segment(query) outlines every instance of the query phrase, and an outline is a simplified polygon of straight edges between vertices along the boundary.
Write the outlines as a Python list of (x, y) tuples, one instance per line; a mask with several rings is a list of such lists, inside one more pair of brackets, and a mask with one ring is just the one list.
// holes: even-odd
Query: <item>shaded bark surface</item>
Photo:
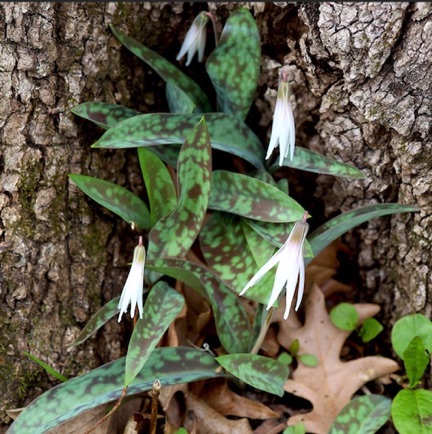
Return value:
[[(84, 173), (122, 184), (140, 193), (142, 189), (134, 152), (90, 150), (90, 146), (102, 131), (74, 117), (68, 110), (78, 103), (95, 100), (126, 105), (144, 112), (166, 111), (163, 83), (155, 74), (118, 44), (107, 27), (110, 22), (173, 61), (183, 37), (194, 16), (208, 5), (183, 3), (148, 4), (86, 3), (4, 3), (0, 5), (0, 169), (0, 305), (2, 310), (0, 348), (0, 387), (4, 409), (25, 404), (53, 384), (39, 368), (22, 356), (24, 350), (37, 356), (70, 377), (121, 356), (122, 328), (112, 320), (99, 335), (77, 349), (68, 347), (96, 309), (121, 292), (135, 236), (127, 226), (89, 200), (68, 182), (67, 173)], [(288, 171), (297, 197), (319, 222), (358, 206), (389, 201), (421, 205), (421, 213), (374, 220), (345, 239), (359, 253), (359, 263), (368, 300), (383, 303), (384, 317), (389, 323), (404, 314), (420, 310), (430, 315), (432, 220), (431, 175), (431, 69), (432, 14), (430, 5), (401, 3), (299, 4), (276, 2), (272, 3), (242, 3), (255, 15), (262, 39), (262, 72), (257, 98), (248, 118), (265, 144), (268, 139), (280, 65), (287, 65), (294, 94), (293, 103), (297, 129), (297, 144), (359, 167), (368, 176), (364, 181), (349, 181)], [(216, 14), (222, 24), (238, 4), (210, 3), (207, 7)], [(4, 412), (0, 416), (7, 424)]]
[(134, 108), (152, 112), (159, 99), (163, 98), (162, 83), (131, 55), (122, 50), (108, 28), (110, 23), (147, 38), (152, 46), (157, 41), (164, 50), (164, 29), (155, 24), (170, 17), (175, 22), (176, 14), (164, 5), (101, 3), (1, 3), (0, 8), (0, 275), (0, 368), (1, 422), (9, 423), (5, 409), (24, 405), (55, 383), (39, 367), (24, 356), (23, 351), (30, 352), (67, 376), (73, 376), (121, 356), (122, 328), (115, 320), (109, 323), (99, 337), (78, 348), (68, 347), (92, 315), (107, 301), (120, 294), (135, 241), (134, 233), (116, 217), (85, 197), (68, 179), (67, 173), (83, 173), (116, 182), (141, 192), (142, 187), (134, 151), (96, 151), (89, 148), (101, 133), (100, 129), (78, 119), (69, 110), (77, 104), (92, 100), (131, 105), (130, 101), (139, 101)]

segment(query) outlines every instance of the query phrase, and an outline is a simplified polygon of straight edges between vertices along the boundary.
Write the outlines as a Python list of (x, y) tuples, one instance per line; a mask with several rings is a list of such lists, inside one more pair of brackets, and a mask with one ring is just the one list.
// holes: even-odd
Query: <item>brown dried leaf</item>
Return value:
[[(47, 434), (85, 434), (97, 423), (104, 417), (111, 406), (110, 404), (106, 404), (87, 411), (79, 415), (79, 417), (74, 418), (67, 422), (47, 432)], [(116, 434), (116, 431), (110, 430), (109, 427), (111, 418), (109, 418), (96, 427), (92, 432), (92, 434)]]
[(224, 434), (228, 433), (245, 434), (252, 434), (251, 428), (247, 419), (231, 420), (227, 419), (207, 404), (201, 399), (189, 392), (185, 395), (186, 401), (186, 417), (184, 425), (188, 432), (192, 432), (194, 430), (198, 433)]
[[(295, 338), (300, 341), (300, 349), (299, 354), (307, 353), (315, 355), (320, 363), (315, 367), (308, 367), (300, 363), (290, 379), (285, 383), (285, 390), (310, 401), (314, 409), (308, 413), (294, 416), (289, 419), (289, 425), (294, 425), (300, 422), (305, 423), (308, 432), (319, 434), (327, 433), (335, 417), (350, 400), (353, 394), (367, 382), (382, 376), (392, 373), (398, 369), (397, 363), (390, 359), (375, 356), (362, 358), (346, 362), (340, 361), (340, 354), (344, 343), (351, 332), (341, 330), (333, 325), (326, 310), (324, 297), (319, 288), (315, 285), (310, 290), (304, 303), (305, 307), (305, 324), (301, 325), (294, 315), (285, 324), (279, 323), (282, 332), (278, 336), (278, 341), (287, 349)], [(360, 322), (375, 315), (379, 310), (379, 306), (372, 304), (357, 304), (353, 305), (359, 313)]]
[(186, 393), (188, 389), (188, 384), (184, 383), (175, 385), (162, 387), (159, 396), (159, 401), (161, 405), (165, 415), (168, 424), (175, 428), (174, 431), (181, 427), (182, 422), (183, 412), (180, 403), (176, 400), (174, 396), (177, 392), (181, 392)]
[(206, 389), (204, 393), (199, 397), (202, 399), (215, 410), (224, 416), (228, 415), (256, 419), (266, 419), (279, 417), (279, 415), (267, 406), (257, 401), (254, 401), (236, 394), (229, 388), (226, 382), (219, 382), (211, 387), (211, 389)]
[(273, 419), (268, 419), (253, 431), (254, 434), (280, 434), (287, 426), (286, 422), (282, 423), (277, 420)]

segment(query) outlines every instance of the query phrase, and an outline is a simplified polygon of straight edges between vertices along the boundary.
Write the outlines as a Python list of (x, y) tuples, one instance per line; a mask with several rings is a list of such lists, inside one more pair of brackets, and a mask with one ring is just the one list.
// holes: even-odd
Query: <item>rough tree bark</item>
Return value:
[(154, 111), (154, 106), (163, 95), (162, 83), (143, 64), (121, 49), (107, 26), (112, 23), (164, 49), (164, 28), (157, 23), (180, 21), (174, 9), (165, 5), (100, 3), (1, 3), (0, 8), (0, 307), (0, 383), (1, 407), (0, 422), (9, 423), (4, 409), (24, 405), (54, 383), (21, 353), (27, 351), (40, 358), (67, 376), (73, 376), (121, 356), (121, 326), (111, 321), (98, 339), (78, 349), (68, 347), (91, 316), (108, 300), (119, 294), (126, 275), (135, 237), (127, 226), (86, 198), (68, 180), (67, 173), (85, 173), (138, 189), (138, 165), (134, 164), (135, 152), (102, 152), (91, 150), (90, 146), (101, 133), (99, 129), (77, 119), (69, 112), (70, 108), (82, 102), (96, 100), (135, 106), (142, 111)]
[[(112, 21), (130, 35), (174, 59), (179, 44), (175, 35), (183, 36), (194, 15), (208, 5), (185, 3), (144, 4), (90, 3), (4, 3), (0, 5), (0, 305), (2, 310), (0, 348), (0, 387), (5, 408), (24, 404), (51, 384), (45, 375), (22, 356), (22, 350), (31, 352), (66, 374), (74, 375), (121, 355), (121, 327), (112, 321), (96, 339), (75, 350), (67, 347), (97, 308), (119, 293), (131, 251), (119, 241), (119, 234), (133, 242), (133, 235), (123, 223), (86, 199), (68, 182), (67, 173), (86, 173), (141, 190), (134, 152), (90, 151), (89, 146), (101, 132), (72, 116), (67, 109), (83, 101), (98, 100), (127, 105), (145, 112), (163, 108), (163, 83), (115, 41), (107, 27)], [(303, 193), (318, 220), (365, 204), (396, 201), (422, 206), (420, 213), (375, 220), (346, 240), (359, 250), (359, 262), (369, 297), (384, 303), (384, 318), (389, 322), (408, 312), (423, 311), (430, 315), (432, 221), (431, 215), (431, 70), (432, 12), (429, 3), (348, 3), (299, 4), (277, 2), (246, 4), (256, 18), (263, 41), (262, 75), (256, 101), (249, 116), (263, 139), (267, 139), (277, 83), (277, 67), (288, 64), (294, 93), (293, 104), (297, 128), (297, 144), (355, 165), (367, 175), (366, 181), (347, 181), (311, 175), (290, 176)], [(212, 2), (208, 6), (223, 23), (235, 4)], [(324, 203), (324, 216), (319, 216), (317, 203)]]

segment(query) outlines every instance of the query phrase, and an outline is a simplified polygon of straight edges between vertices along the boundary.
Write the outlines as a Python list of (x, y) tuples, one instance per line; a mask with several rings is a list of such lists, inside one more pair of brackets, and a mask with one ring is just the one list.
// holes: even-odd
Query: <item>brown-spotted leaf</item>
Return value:
[(285, 222), (292, 222), (302, 219), (305, 210), (293, 199), (272, 185), (255, 178), (241, 174), (236, 173), (223, 170), (218, 170), (213, 172), (213, 182), (212, 189), (209, 201), (209, 208), (216, 210), (223, 211), (260, 221), (280, 223)]
[[(288, 323), (283, 324), (280, 320), (281, 329), (278, 336), (279, 343), (288, 349), (294, 339), (298, 339), (300, 344), (299, 354), (309, 353), (315, 355), (319, 361), (317, 366), (309, 367), (300, 363), (290, 379), (284, 384), (285, 391), (307, 399), (312, 403), (313, 408), (311, 412), (294, 416), (289, 419), (289, 425), (294, 425), (301, 422), (305, 424), (307, 432), (319, 434), (327, 434), (334, 420), (339, 413), (350, 400), (353, 394), (366, 383), (372, 380), (394, 372), (399, 368), (396, 362), (388, 358), (375, 356), (365, 357), (346, 362), (340, 360), (341, 349), (350, 332), (341, 330), (334, 326), (326, 310), (324, 296), (318, 287), (314, 285), (307, 295), (305, 302), (305, 325), (300, 324), (293, 313), (289, 316)], [(355, 307), (359, 314), (360, 322), (375, 315), (379, 310), (379, 306), (372, 304), (356, 304)]]
[(187, 137), (181, 150), (179, 156), (177, 173), (179, 196), (177, 204), (173, 211), (158, 221), (153, 227), (149, 235), (148, 258), (165, 257), (182, 257), (187, 253), (201, 230), (207, 208), (211, 185), (211, 151), (209, 131), (203, 118)]
[[(206, 220), (199, 237), (202, 252), (206, 261), (225, 284), (238, 294), (258, 270), (273, 255), (275, 248), (268, 243), (251, 230), (236, 216), (227, 213), (215, 212)], [(267, 305), (272, 287), (273, 272), (268, 274), (262, 279), (245, 295), (250, 299)], [(248, 237), (246, 238), (244, 230), (248, 231)], [(251, 247), (252, 241), (256, 241)]]
[(164, 259), (155, 259), (147, 261), (147, 267), (153, 270), (167, 275), (181, 281), (190, 286), (208, 299), (212, 307), (219, 339), (226, 350), (231, 353), (241, 352), (245, 352), (249, 351), (250, 330), (249, 320), (245, 310), (239, 301), (239, 297), (235, 294), (218, 278), (203, 266), (181, 259), (162, 258)]

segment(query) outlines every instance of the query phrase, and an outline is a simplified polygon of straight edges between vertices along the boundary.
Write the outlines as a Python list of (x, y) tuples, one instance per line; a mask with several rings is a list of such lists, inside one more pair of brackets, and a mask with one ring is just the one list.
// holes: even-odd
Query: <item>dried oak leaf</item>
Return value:
[(197, 434), (205, 433), (220, 434), (232, 433), (241, 434), (252, 434), (252, 430), (247, 419), (231, 420), (226, 418), (207, 404), (200, 398), (189, 392), (185, 395), (186, 403), (186, 418), (184, 422), (184, 426), (188, 432), (193, 432), (194, 429)]
[[(293, 373), (292, 378), (287, 380), (284, 387), (285, 391), (309, 400), (313, 406), (313, 410), (308, 413), (296, 415), (289, 419), (288, 425), (294, 425), (301, 422), (305, 424), (307, 432), (318, 434), (326, 434), (335, 418), (357, 390), (369, 381), (392, 373), (398, 369), (397, 363), (390, 359), (377, 356), (372, 356), (361, 358), (346, 362), (340, 361), (340, 354), (344, 343), (351, 332), (341, 330), (334, 326), (326, 310), (324, 296), (318, 286), (314, 285), (310, 289), (305, 301), (305, 322), (302, 326), (294, 314), (279, 332), (278, 339), (281, 345), (288, 349), (293, 339), (298, 339), (300, 343), (300, 349), (299, 354), (307, 353), (315, 355), (319, 361), (317, 367), (308, 367), (300, 363)], [(359, 313), (360, 323), (366, 319), (375, 315), (379, 310), (379, 306), (372, 304), (355, 304), (354, 306)]]
[(204, 390), (200, 397), (202, 399), (215, 410), (224, 416), (228, 415), (254, 419), (261, 419), (278, 418), (280, 415), (267, 406), (257, 401), (243, 397), (233, 392), (227, 385), (226, 380), (214, 382), (212, 387)]

